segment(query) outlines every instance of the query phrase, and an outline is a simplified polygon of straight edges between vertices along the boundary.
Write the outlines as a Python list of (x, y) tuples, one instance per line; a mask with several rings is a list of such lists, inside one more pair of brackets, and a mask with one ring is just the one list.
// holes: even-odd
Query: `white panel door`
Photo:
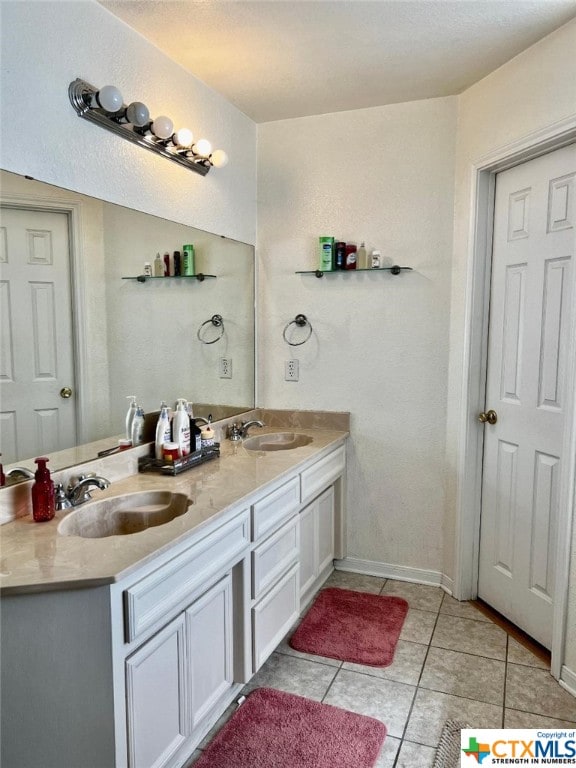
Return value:
[(0, 364), (0, 395), (1, 399), (0, 448), (5, 464), (76, 445), (76, 417), (74, 397), (64, 399), (60, 391), (67, 386), (74, 394), (72, 323), (68, 218), (66, 214), (2, 207), (0, 226), (0, 333), (1, 341)]
[(479, 596), (549, 649), (551, 645), (555, 565), (553, 557), (557, 540), (557, 503), (567, 396), (567, 367), (570, 344), (568, 333), (573, 305), (573, 265), (576, 240), (576, 145), (569, 146), (498, 174), (496, 184), (487, 379), (486, 408), (497, 412), (497, 423), (485, 425), (479, 576)]

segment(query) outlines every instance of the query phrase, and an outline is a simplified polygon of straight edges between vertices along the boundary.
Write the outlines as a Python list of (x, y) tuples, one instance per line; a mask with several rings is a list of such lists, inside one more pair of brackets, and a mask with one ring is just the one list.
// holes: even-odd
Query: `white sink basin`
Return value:
[(247, 438), (243, 441), (243, 446), (250, 451), (270, 451), (291, 450), (311, 443), (313, 439), (307, 435), (297, 434), (293, 432), (280, 432), (258, 435)]
[(58, 532), (62, 535), (89, 538), (99, 538), (120, 535), (127, 535), (140, 532), (149, 528), (165, 524), (184, 514), (192, 502), (185, 494), (166, 491), (138, 492), (91, 502), (68, 514), (58, 525)]

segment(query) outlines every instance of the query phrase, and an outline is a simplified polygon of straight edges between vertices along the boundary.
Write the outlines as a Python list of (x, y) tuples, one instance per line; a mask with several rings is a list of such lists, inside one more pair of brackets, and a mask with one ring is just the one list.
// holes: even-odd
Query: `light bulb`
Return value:
[(123, 98), (121, 93), (115, 86), (107, 85), (100, 89), (96, 95), (97, 104), (103, 109), (111, 113), (119, 111), (123, 105)]
[(193, 148), (194, 153), (203, 157), (207, 157), (211, 154), (212, 150), (212, 145), (208, 140), (204, 139), (200, 139), (195, 144)]
[(213, 166), (217, 168), (221, 168), (227, 165), (229, 160), (228, 156), (225, 151), (218, 149), (212, 153), (210, 157), (210, 161)]
[(169, 139), (173, 133), (173, 123), (171, 119), (165, 116), (160, 116), (155, 118), (151, 126), (152, 133), (157, 137), (161, 139)]
[(193, 135), (191, 130), (187, 128), (181, 128), (172, 136), (172, 142), (178, 147), (187, 148), (191, 147), (193, 140)]
[(148, 124), (150, 117), (149, 111), (146, 105), (140, 102), (133, 102), (127, 107), (126, 116), (127, 121), (136, 127), (142, 127)]

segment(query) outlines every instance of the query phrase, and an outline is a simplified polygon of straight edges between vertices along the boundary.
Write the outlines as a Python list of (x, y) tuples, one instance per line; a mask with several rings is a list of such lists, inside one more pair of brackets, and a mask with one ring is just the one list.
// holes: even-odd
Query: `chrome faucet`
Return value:
[(230, 441), (238, 441), (247, 437), (249, 428), (253, 426), (265, 427), (265, 424), (259, 420), (248, 420), (250, 421), (232, 424), (228, 433)]
[(103, 490), (111, 484), (105, 477), (89, 475), (90, 476), (80, 476), (75, 484), (69, 485), (65, 495), (67, 499), (73, 507), (78, 506), (88, 501), (92, 498), (89, 489), (93, 486)]

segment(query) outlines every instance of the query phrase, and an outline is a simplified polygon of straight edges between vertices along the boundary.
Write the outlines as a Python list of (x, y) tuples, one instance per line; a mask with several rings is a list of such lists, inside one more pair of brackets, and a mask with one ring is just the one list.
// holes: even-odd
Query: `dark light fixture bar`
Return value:
[(70, 83), (68, 91), (71, 103), (78, 115), (134, 143), (200, 174), (204, 177), (212, 167), (224, 167), (229, 159), (223, 150), (212, 150), (211, 143), (204, 139), (194, 142), (192, 133), (189, 129), (183, 128), (174, 132), (171, 119), (162, 115), (151, 121), (147, 106), (138, 101), (125, 106), (119, 90), (113, 86), (105, 86), (99, 90), (81, 79), (77, 79)]

